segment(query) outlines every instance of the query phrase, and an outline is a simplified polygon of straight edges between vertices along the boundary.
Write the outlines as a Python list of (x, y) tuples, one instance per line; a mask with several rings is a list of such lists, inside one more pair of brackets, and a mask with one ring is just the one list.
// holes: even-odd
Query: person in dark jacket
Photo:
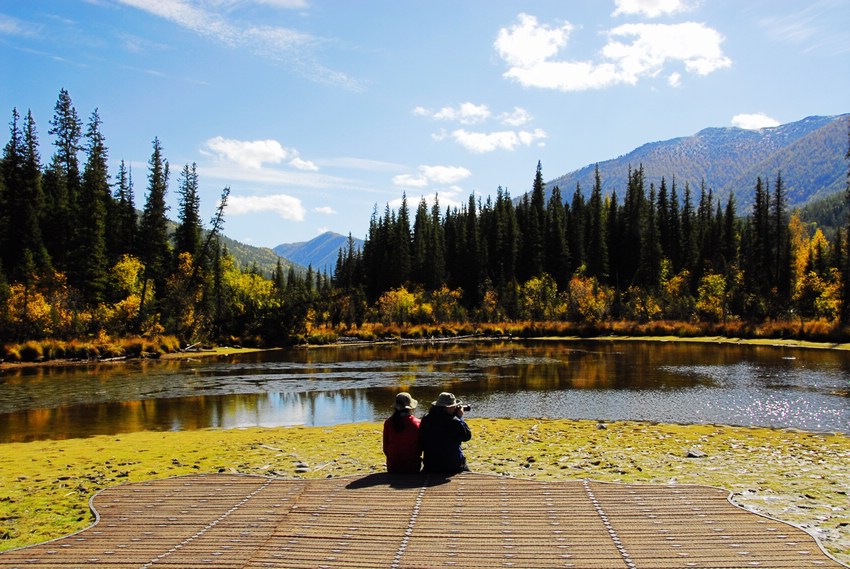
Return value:
[(463, 405), (452, 393), (442, 392), (433, 404), (427, 415), (422, 418), (420, 425), (420, 439), (422, 443), (424, 463), (424, 471), (445, 474), (453, 474), (469, 470), (461, 447), (462, 443), (470, 440), (472, 436), (471, 430), (463, 419), (464, 409)]
[(403, 392), (397, 395), (393, 413), (383, 424), (383, 451), (386, 457), (386, 464), (388, 473), (419, 473), (422, 462), (422, 452), (419, 434), (420, 420), (413, 415), (413, 410), (417, 407), (417, 402), (409, 393)]

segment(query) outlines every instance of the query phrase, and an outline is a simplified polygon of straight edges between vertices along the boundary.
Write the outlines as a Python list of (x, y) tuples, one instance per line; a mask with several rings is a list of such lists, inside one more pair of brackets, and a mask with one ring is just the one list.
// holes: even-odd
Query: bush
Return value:
[(41, 361), (44, 357), (43, 350), (40, 343), (32, 341), (33, 342), (26, 342), (20, 349), (20, 361), (27, 362), (34, 362)]

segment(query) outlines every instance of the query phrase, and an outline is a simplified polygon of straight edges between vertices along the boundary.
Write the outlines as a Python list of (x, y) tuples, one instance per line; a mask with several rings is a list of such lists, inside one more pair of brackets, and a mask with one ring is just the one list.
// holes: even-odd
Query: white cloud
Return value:
[[(447, 208), (459, 208), (466, 204), (466, 200), (464, 196), (466, 192), (463, 188), (456, 186), (444, 188), (441, 191), (418, 196), (419, 199), (424, 199), (428, 207), (433, 207), (435, 200), (439, 203), (441, 212), (445, 212)], [(387, 203), (391, 208), (396, 210), (402, 205), (402, 198), (398, 198)], [(415, 210), (418, 206), (418, 200), (415, 202), (408, 196), (408, 208)]]
[(498, 118), (501, 123), (510, 126), (521, 126), (531, 121), (533, 117), (531, 115), (528, 111), (520, 107), (514, 107), (514, 111), (510, 112), (501, 113)]
[(471, 176), (471, 172), (467, 169), (463, 167), (449, 166), (435, 166), (423, 165), (418, 167), (419, 175), (407, 174), (395, 175), (392, 180), (395, 185), (404, 187), (419, 188), (423, 188), (433, 184), (442, 185), (450, 185), (458, 182)]
[(471, 172), (467, 169), (463, 167), (445, 166), (430, 166), (424, 165), (419, 167), (421, 173), (432, 182), (443, 185), (456, 183), (470, 176)]
[[(199, 35), (221, 43), (233, 49), (245, 49), (258, 56), (286, 64), (306, 78), (321, 83), (337, 86), (354, 91), (362, 91), (362, 86), (344, 73), (329, 69), (317, 62), (313, 54), (317, 46), (329, 42), (311, 34), (279, 26), (258, 25), (247, 25), (227, 18), (239, 12), (228, 1), (204, 0), (193, 2), (186, 0), (118, 0), (124, 4), (170, 21)], [(306, 3), (295, 0), (258, 0), (262, 3), (280, 7), (306, 7)]]
[(265, 196), (252, 196), (230, 195), (228, 199), (226, 211), (228, 215), (239, 215), (263, 212), (272, 212), (284, 219), (292, 221), (303, 221), (306, 213), (301, 201), (297, 198), (283, 194)]
[[(715, 30), (699, 23), (689, 22), (677, 24), (625, 24), (608, 31), (608, 41), (601, 51), (603, 61), (572, 61), (555, 58), (566, 44), (571, 27), (568, 23), (556, 29), (539, 23), (534, 16), (519, 14), (519, 24), (501, 30), (494, 46), (509, 68), (503, 76), (524, 86), (573, 91), (604, 88), (619, 84), (635, 85), (643, 77), (655, 77), (670, 63), (681, 63), (687, 72), (705, 75), (731, 65), (731, 60), (723, 54), (721, 47), (724, 38)], [(669, 75), (676, 85), (682, 77)]]
[(229, 161), (246, 168), (260, 169), (264, 163), (279, 163), (293, 155), (278, 142), (274, 140), (241, 141), (217, 136), (206, 141), (204, 145), (217, 159)]
[(668, 84), (672, 87), (677, 87), (681, 86), (681, 75), (677, 72), (672, 72), (668, 77)]
[(319, 207), (313, 208), (315, 212), (326, 215), (335, 215), (337, 212), (332, 207), (328, 206), (321, 206)]
[(828, 0), (821, 0), (812, 2), (799, 3), (794, 10), (783, 10), (778, 14), (766, 14), (759, 19), (758, 25), (774, 41), (793, 44), (800, 47), (804, 53), (818, 51), (831, 55), (843, 55), (850, 52), (850, 37), (846, 25), (841, 25), (841, 19), (835, 16), (839, 13), (846, 14), (846, 7), (840, 1)]
[(768, 116), (763, 113), (755, 113), (753, 114), (739, 114), (734, 116), (731, 121), (734, 126), (744, 129), (752, 130), (756, 130), (764, 128), (770, 128), (778, 126), (781, 124), (779, 121)]
[(433, 118), (437, 120), (443, 120), (456, 121), (462, 124), (476, 124), (486, 121), (492, 114), (487, 105), (477, 105), (470, 102), (464, 102), (456, 108), (452, 107), (444, 107), (434, 114)]
[(295, 157), (288, 163), (293, 167), (299, 170), (308, 171), (318, 171), (319, 168), (314, 162), (301, 159), (300, 157)]
[[(541, 129), (517, 131), (509, 130), (494, 132), (484, 132), (456, 129), (450, 133), (444, 128), (430, 135), (434, 141), (439, 142), (450, 138), (474, 153), (485, 153), (497, 150), (513, 150), (522, 145), (527, 146), (546, 137), (546, 133)], [(493, 117), (492, 113), (486, 105), (476, 105), (472, 103), (464, 103), (456, 107), (444, 107), (435, 113), (421, 106), (414, 108), (414, 115), (428, 117), (438, 120), (451, 120), (467, 125), (483, 122)], [(515, 106), (512, 111), (499, 113), (495, 119), (503, 125), (518, 127), (531, 122), (533, 117), (525, 108)], [(422, 180), (421, 176), (401, 175), (393, 179), (396, 184), (411, 187), (424, 187), (431, 180)]]
[(328, 158), (317, 161), (318, 163), (327, 168), (348, 168), (373, 172), (386, 172), (397, 171), (401, 166), (398, 164), (390, 162), (350, 157), (338, 157), (336, 158)]
[(613, 14), (614, 16), (623, 15), (640, 15), (651, 18), (677, 13), (689, 9), (687, 5), (680, 0), (615, 0), (616, 8)]
[(545, 25), (539, 25), (536, 17), (521, 12), (518, 16), (519, 23), (508, 29), (501, 29), (496, 39), (495, 46), (500, 56), (513, 67), (526, 69), (547, 60), (556, 55), (561, 48), (565, 47), (573, 27), (570, 23), (566, 22), (556, 29)]
[(427, 187), (428, 181), (427, 177), (420, 175), (419, 176), (410, 174), (402, 174), (393, 177), (392, 182), (398, 186), (417, 188)]
[(528, 146), (537, 140), (541, 140), (547, 137), (546, 133), (541, 129), (536, 129), (532, 132), (526, 131), (517, 132), (513, 131), (486, 132), (474, 132), (458, 129), (451, 133), (452, 138), (463, 147), (475, 153), (481, 154), (501, 150), (513, 151), (520, 146)]
[(22, 21), (0, 13), (0, 35), (5, 35), (27, 37), (33, 37), (37, 35), (38, 31), (37, 27)]

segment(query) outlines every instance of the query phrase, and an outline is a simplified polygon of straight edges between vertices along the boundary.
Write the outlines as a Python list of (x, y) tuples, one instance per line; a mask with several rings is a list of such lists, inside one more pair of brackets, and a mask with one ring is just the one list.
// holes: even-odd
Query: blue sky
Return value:
[(626, 153), (644, 143), (690, 135), (708, 126), (766, 127), (817, 115), (850, 113), (850, 0), (410, 0), (0, 0), (0, 113), (33, 111), (41, 141), (43, 164), (53, 155), (49, 125), (60, 88), (67, 89), (82, 120), (98, 108), (114, 174), (121, 159), (131, 164), (138, 207), (142, 207), (147, 191), (147, 163), (157, 136), (171, 165), (169, 200), (175, 217), (177, 175), (185, 164), (197, 163), (204, 219), (209, 220), (223, 187), (231, 188), (224, 233), (257, 247), (309, 240), (327, 229), (364, 238), (373, 208), (397, 207), (404, 192), (413, 211), (422, 197), (438, 196), (442, 208), (464, 204), (472, 192), (485, 198), (501, 186), (517, 197), (530, 189), (539, 159), (546, 179)]

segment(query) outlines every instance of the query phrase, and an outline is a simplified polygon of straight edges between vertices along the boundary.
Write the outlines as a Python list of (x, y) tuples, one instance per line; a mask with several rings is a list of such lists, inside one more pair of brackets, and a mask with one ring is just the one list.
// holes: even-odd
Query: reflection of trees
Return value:
[[(850, 361), (836, 351), (675, 342), (537, 341), (495, 341), (491, 342), (391, 344), (269, 351), (232, 358), (55, 367), (39, 367), (4, 371), (0, 379), (5, 413), (0, 412), (0, 441), (74, 437), (145, 430), (163, 430), (340, 423), (382, 419), (389, 415), (397, 391), (407, 390), (420, 400), (420, 415), (443, 389), (467, 399), (493, 392), (520, 393), (525, 391), (682, 389), (715, 381), (708, 373), (683, 373), (675, 368), (745, 366), (781, 374), (785, 371), (803, 373), (818, 366), (850, 373)], [(20, 408), (37, 405), (46, 407), (29, 410)], [(254, 393), (221, 394), (240, 390)]]

